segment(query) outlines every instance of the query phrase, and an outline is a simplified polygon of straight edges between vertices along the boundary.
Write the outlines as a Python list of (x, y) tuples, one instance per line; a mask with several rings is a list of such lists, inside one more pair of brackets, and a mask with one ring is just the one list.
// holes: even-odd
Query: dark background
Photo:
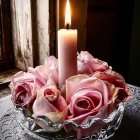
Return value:
[(126, 80), (127, 83), (133, 84), (139, 86), (140, 86), (140, 0), (88, 0), (87, 26), (87, 50), (94, 56), (100, 59), (107, 61), (109, 65), (111, 65), (115, 71), (116, 71), (123, 75)]

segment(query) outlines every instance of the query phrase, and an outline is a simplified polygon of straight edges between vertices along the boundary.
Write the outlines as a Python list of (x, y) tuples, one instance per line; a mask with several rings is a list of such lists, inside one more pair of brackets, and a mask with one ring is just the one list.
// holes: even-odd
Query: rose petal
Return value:
[(98, 72), (94, 73), (94, 76), (100, 79), (108, 82), (113, 84), (117, 87), (125, 88), (126, 86), (124, 78), (118, 73), (115, 72), (111, 70), (107, 70), (109, 71), (102, 72)]
[(17, 73), (12, 77), (12, 82), (14, 87), (16, 83), (19, 82), (30, 81), (34, 81), (34, 77), (35, 78), (32, 74), (21, 71)]
[[(89, 121), (95, 118), (99, 118), (103, 119), (107, 117), (109, 115), (111, 108), (110, 110), (110, 106), (112, 109), (112, 104), (110, 101), (109, 103), (105, 105), (100, 109), (98, 113), (92, 112), (87, 113), (76, 117), (69, 120), (72, 121), (73, 121), (78, 124), (83, 125), (88, 123), (86, 122), (91, 122)], [(85, 136), (90, 136), (94, 134), (94, 133), (99, 131), (104, 125), (101, 121), (98, 121), (92, 125), (89, 129), (83, 129), (77, 128), (77, 138), (79, 139)], [(74, 126), (65, 124), (64, 127), (67, 132), (68, 132), (74, 128), (72, 127)]]
[(58, 79), (58, 61), (54, 56), (50, 56), (46, 58), (45, 61), (45, 66), (49, 69), (51, 70), (52, 74), (52, 78), (56, 83), (57, 85), (59, 80)]
[(65, 100), (62, 96), (59, 96), (59, 97), (56, 103), (55, 102), (55, 106), (59, 109), (57, 110), (62, 111), (66, 108), (67, 108), (67, 104)]
[(130, 98), (131, 94), (129, 89), (127, 89), (116, 87), (114, 85), (107, 82), (106, 84), (107, 84), (109, 92), (109, 99), (113, 101), (114, 104), (118, 104), (118, 103), (126, 101)]
[(49, 86), (53, 85), (56, 86), (56, 82), (51, 78), (48, 78), (46, 85)]
[(77, 83), (83, 79), (88, 77), (89, 76), (82, 74), (78, 74), (80, 75), (73, 76), (67, 79), (66, 82), (66, 91), (67, 95), (66, 93), (66, 100), (68, 104), (70, 101), (70, 99), (74, 91), (72, 89), (73, 86)]
[[(103, 104), (109, 103), (108, 102), (108, 90), (106, 85), (102, 80), (98, 79), (95, 77), (88, 77), (85, 75), (82, 76), (82, 78), (79, 78), (80, 75), (75, 75), (77, 76), (74, 76), (66, 80), (66, 98), (68, 103), (69, 103), (71, 98), (70, 98), (72, 95), (76, 90), (82, 88), (80, 87), (85, 88), (90, 88), (94, 89), (93, 88), (97, 91), (98, 91), (102, 94), (104, 98), (103, 99)], [(77, 79), (79, 80), (76, 80)]]
[(34, 116), (38, 116), (43, 115), (50, 112), (63, 112), (65, 108), (66, 109), (67, 108), (67, 104), (63, 97), (60, 95), (60, 91), (54, 86), (45, 86), (38, 92), (37, 97), (33, 105), (33, 110)]
[(47, 79), (42, 78), (41, 73), (36, 69), (29, 67), (28, 69), (28, 73), (30, 73), (34, 75), (35, 78), (36, 76), (36, 82), (41, 86), (39, 87), (43, 87), (44, 86), (46, 82), (44, 81)]
[[(98, 111), (101, 108), (102, 104), (102, 94), (100, 92), (92, 90), (93, 89), (80, 88), (82, 89), (75, 92), (77, 93), (73, 95), (71, 101), (70, 106), (69, 104), (70, 111), (75, 117), (79, 115), (84, 114), (86, 113), (94, 110), (94, 112)], [(77, 100), (79, 100), (80, 99), (84, 99), (88, 101), (89, 101), (90, 105), (91, 106), (87, 109), (77, 107), (77, 103), (76, 105)]]
[(28, 73), (21, 71), (19, 72), (12, 77), (12, 90), (11, 88), (12, 92), (12, 97), (13, 101), (16, 105), (21, 106), (24, 108), (27, 108), (31, 106), (34, 100), (36, 95), (36, 91), (41, 88), (42, 84), (38, 79), (38, 78), (33, 75), (32, 73)]
[(86, 61), (88, 60), (92, 60), (94, 58), (89, 52), (85, 51), (81, 51), (79, 55), (78, 54), (78, 59)]
[(109, 95), (109, 99), (113, 101), (113, 103), (118, 103), (128, 100), (131, 95), (130, 91), (126, 83), (125, 82), (124, 78), (118, 73), (115, 72), (111, 70), (107, 70), (109, 71), (102, 72), (98, 72), (94, 73), (94, 76), (101, 79), (105, 81), (107, 86), (108, 86)]
[(64, 121), (67, 116), (67, 113), (68, 109), (67, 108), (62, 111), (64, 112), (50, 112), (45, 114), (45, 116), (51, 120), (51, 122), (55, 123), (53, 124), (62, 123), (62, 121)]
[(93, 73), (94, 72), (97, 71), (104, 71), (108, 69), (109, 69), (107, 62), (102, 61), (96, 58), (95, 58), (91, 61), (93, 62), (89, 62), (92, 64), (90, 64), (92, 68)]
[(109, 69), (113, 69), (109, 66), (108, 66), (107, 62), (105, 62), (96, 58), (95, 59), (92, 55), (85, 51), (83, 51), (78, 55), (77, 59), (78, 63), (78, 72), (81, 73), (85, 73), (89, 75), (92, 74), (97, 71), (104, 71)]
[(50, 56), (46, 58), (45, 61), (45, 66), (50, 69), (52, 69), (50, 70), (54, 69), (58, 68), (58, 61), (54, 56)]
[[(58, 124), (63, 122), (67, 116), (68, 109), (66, 108), (66, 109), (62, 111), (64, 112), (51, 112), (47, 113), (42, 116), (34, 116), (33, 114), (34, 120), (34, 122), (39, 125), (39, 126), (45, 130), (47, 130), (49, 132), (54, 132), (61, 131), (59, 130), (63, 128), (62, 127), (58, 128), (55, 128), (48, 125), (45, 120), (46, 120), (47, 117), (47, 121), (49, 118), (49, 122), (50, 121), (54, 124)], [(38, 118), (42, 117), (41, 118), (41, 119)]]
[(45, 98), (43, 93), (41, 92), (40, 91), (37, 95), (36, 100), (35, 100), (32, 108), (33, 108), (34, 117), (35, 116), (40, 116), (46, 114), (48, 112), (57, 112), (58, 111), (56, 107), (54, 106)]
[[(101, 129), (102, 127), (103, 129), (104, 123), (101, 121), (97, 121), (97, 122), (93, 124), (90, 128), (86, 129), (79, 129), (81, 128), (77, 129), (77, 138), (80, 139), (80, 138), (93, 135), (94, 133), (100, 131)], [(81, 124), (85, 124), (90, 120), (94, 119), (95, 118), (99, 118), (103, 119), (107, 117), (108, 115), (108, 110), (110, 107), (110, 103), (109, 103), (104, 106), (102, 108), (97, 115), (93, 116), (88, 115), (86, 118), (85, 116), (85, 118)]]
[(40, 75), (41, 75), (42, 79), (44, 79), (46, 82), (51, 75), (52, 74), (50, 70), (46, 67), (42, 65), (39, 66), (38, 66), (35, 68), (36, 72), (37, 70)]
[(77, 65), (78, 63), (78, 72), (80, 73), (93, 74), (93, 71), (90, 65), (90, 64), (82, 62), (78, 60)]

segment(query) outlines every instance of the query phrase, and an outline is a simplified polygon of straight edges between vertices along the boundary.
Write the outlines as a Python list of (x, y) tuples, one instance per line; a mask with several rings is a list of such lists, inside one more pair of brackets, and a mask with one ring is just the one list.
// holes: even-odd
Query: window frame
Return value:
[[(0, 0), (0, 9), (1, 31), (2, 37), (1, 43), (2, 61), (0, 61), (0, 71), (4, 71), (9, 69), (18, 68), (22, 70), (26, 70), (26, 67), (25, 69), (19, 66), (17, 66), (18, 61), (16, 60), (17, 56), (17, 55), (16, 51), (17, 47), (14, 43), (15, 40), (13, 32), (14, 32), (14, 25), (15, 27), (14, 22), (13, 22), (16, 15), (14, 15), (13, 6), (13, 2), (8, 0)], [(57, 56), (56, 45), (57, 40), (56, 36), (56, 10), (57, 0), (49, 0), (49, 28), (49, 48), (50, 48), (48, 53), (50, 54), (48, 55), (53, 55)], [(38, 59), (38, 44), (38, 31), (36, 25), (37, 25), (37, 21), (36, 0), (30, 0), (31, 4), (31, 19), (32, 37), (32, 45), (34, 46), (33, 51), (33, 66), (35, 66), (39, 64)], [(13, 27), (13, 31), (12, 29)]]

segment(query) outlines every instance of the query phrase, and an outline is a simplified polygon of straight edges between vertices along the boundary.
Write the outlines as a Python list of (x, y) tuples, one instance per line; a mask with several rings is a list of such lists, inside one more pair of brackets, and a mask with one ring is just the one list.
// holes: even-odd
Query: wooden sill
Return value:
[(5, 72), (0, 72), (0, 98), (4, 97), (10, 94), (11, 94), (10, 88), (8, 87), (10, 82), (11, 82), (11, 77), (20, 70), (16, 69), (10, 69), (12, 70), (3, 71)]
[(20, 70), (16, 69), (10, 69), (12, 70), (3, 71), (5, 72), (0, 72), (0, 89), (3, 88), (7, 87), (8, 85), (11, 81), (11, 77)]
[(11, 94), (11, 91), (9, 87), (1, 89), (0, 90), (0, 98), (4, 97)]

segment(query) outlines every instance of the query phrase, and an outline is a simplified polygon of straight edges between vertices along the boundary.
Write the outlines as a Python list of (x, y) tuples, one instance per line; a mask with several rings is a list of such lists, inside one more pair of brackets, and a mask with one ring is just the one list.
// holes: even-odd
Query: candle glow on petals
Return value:
[(65, 15), (65, 25), (66, 27), (69, 26), (67, 27), (71, 26), (71, 15), (70, 4), (69, 0), (67, 0), (66, 4)]

